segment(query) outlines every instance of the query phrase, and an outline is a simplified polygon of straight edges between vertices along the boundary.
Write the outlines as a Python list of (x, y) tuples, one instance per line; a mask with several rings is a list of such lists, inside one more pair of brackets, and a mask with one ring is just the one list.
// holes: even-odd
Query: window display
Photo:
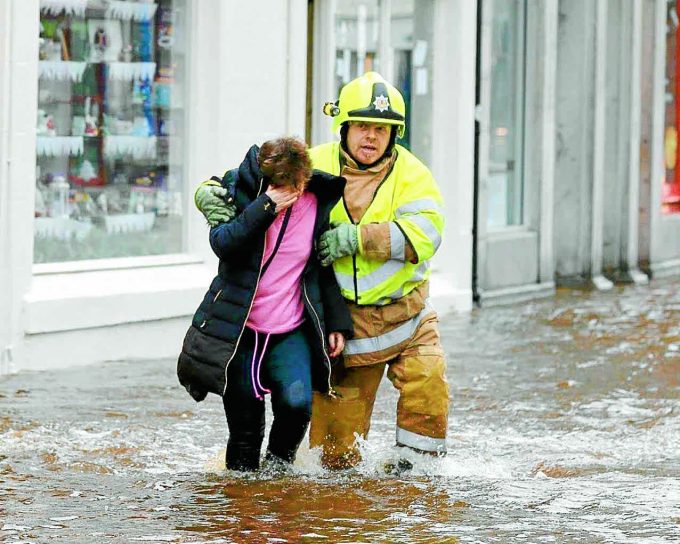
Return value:
[(183, 124), (183, 87), (185, 67), (185, 45), (182, 24), (185, 19), (185, 0), (129, 1), (99, 0), (41, 0), (37, 133), (35, 225), (35, 262), (40, 263), (177, 253), (182, 252)]

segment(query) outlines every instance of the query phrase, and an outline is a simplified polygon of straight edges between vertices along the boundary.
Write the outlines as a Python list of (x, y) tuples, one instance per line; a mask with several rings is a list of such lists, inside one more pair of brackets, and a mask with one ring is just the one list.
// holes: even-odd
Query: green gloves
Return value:
[(236, 208), (234, 204), (225, 200), (228, 193), (227, 189), (223, 188), (218, 182), (210, 180), (201, 184), (196, 190), (194, 197), (195, 204), (198, 209), (205, 217), (211, 227), (231, 221), (236, 215)]
[(343, 223), (323, 233), (320, 238), (319, 245), (319, 256), (322, 266), (330, 266), (335, 260), (345, 256), (352, 255), (357, 253), (359, 243), (358, 239), (357, 226), (350, 223)]

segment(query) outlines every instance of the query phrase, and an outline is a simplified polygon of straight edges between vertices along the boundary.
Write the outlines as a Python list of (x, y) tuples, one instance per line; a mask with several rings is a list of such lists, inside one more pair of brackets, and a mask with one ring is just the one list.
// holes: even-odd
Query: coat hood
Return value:
[[(252, 144), (238, 168), (238, 189), (244, 192), (250, 200), (256, 199), (260, 186), (260, 180), (264, 178), (258, 162), (259, 146)], [(268, 186), (268, 180), (264, 180), (266, 181)]]

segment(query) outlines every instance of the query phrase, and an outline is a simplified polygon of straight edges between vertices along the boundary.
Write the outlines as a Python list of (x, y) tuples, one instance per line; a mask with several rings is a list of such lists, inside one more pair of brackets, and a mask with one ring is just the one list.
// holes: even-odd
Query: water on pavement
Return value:
[(381, 388), (362, 464), (352, 472), (326, 472), (319, 464), (318, 453), (302, 446), (293, 474), (241, 475), (225, 472), (222, 460), (227, 431), (220, 400), (214, 396), (197, 405), (175, 381), (175, 361), (128, 361), (39, 373), (22, 373), (0, 379), (0, 542), (17, 543), (203, 542), (452, 543), (667, 543), (680, 541), (680, 281), (665, 280), (645, 287), (619, 287), (608, 293), (564, 290), (548, 300), (441, 317), (441, 332), (448, 359), (448, 375), (453, 397), (446, 459), (415, 459), (413, 471), (396, 476), (385, 474), (384, 464), (396, 455), (393, 447), (396, 393), (386, 379)]

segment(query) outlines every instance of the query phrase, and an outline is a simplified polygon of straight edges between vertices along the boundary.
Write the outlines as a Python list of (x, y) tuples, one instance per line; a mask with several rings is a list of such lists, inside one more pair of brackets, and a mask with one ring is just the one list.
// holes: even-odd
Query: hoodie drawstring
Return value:
[(270, 393), (272, 391), (262, 386), (260, 379), (260, 371), (262, 362), (266, 352), (267, 346), (271, 335), (269, 332), (266, 336), (262, 350), (258, 358), (258, 340), (259, 334), (257, 331), (253, 331), (255, 334), (255, 342), (253, 351), (253, 355), (251, 363), (251, 380), (255, 397), (259, 400), (264, 400), (264, 394)]

